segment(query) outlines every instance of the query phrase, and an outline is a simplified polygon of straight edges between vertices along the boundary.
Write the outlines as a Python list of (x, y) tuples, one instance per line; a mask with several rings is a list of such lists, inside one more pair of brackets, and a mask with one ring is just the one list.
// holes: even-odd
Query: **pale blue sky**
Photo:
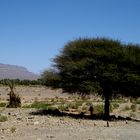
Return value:
[(20, 65), (25, 67), (29, 70), (36, 73), (40, 73), (45, 69), (50, 67), (52, 58), (59, 54), (60, 49), (69, 41), (81, 37), (107, 37), (120, 40), (126, 43), (136, 43), (140, 44), (140, 0), (0, 0), (0, 63)]

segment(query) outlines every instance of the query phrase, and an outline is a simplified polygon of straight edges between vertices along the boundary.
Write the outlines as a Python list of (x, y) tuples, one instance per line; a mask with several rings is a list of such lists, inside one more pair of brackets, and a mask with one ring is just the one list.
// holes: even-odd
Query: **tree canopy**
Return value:
[(64, 90), (68, 92), (88, 93), (98, 91), (103, 89), (102, 84), (107, 84), (108, 82), (114, 95), (119, 93), (130, 96), (139, 96), (139, 92), (137, 87), (140, 83), (140, 48), (135, 45), (127, 45), (123, 44), (119, 41), (101, 38), (95, 39), (81, 39), (70, 42), (66, 44), (64, 48), (61, 52), (61, 54), (54, 59), (56, 69), (57, 69), (62, 80), (62, 85)]
[(64, 48), (60, 53), (54, 60), (54, 67), (57, 71), (57, 75), (59, 76), (59, 80), (64, 91), (71, 93), (75, 93), (86, 94), (97, 92), (99, 94), (103, 95), (103, 96), (107, 102), (104, 104), (107, 105), (106, 112), (109, 105), (109, 100), (111, 97), (120, 95), (126, 96), (139, 97), (140, 95), (140, 46), (132, 44), (124, 44), (117, 40), (108, 39), (104, 38), (94, 38), (92, 39), (80, 39), (68, 42), (64, 47)]

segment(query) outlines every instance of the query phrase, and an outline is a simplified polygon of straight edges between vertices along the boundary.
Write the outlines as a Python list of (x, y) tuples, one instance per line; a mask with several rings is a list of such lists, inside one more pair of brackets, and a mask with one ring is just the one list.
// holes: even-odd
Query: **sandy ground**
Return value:
[[(66, 98), (70, 96), (71, 95), (65, 94), (67, 93), (62, 93), (62, 90), (61, 89), (55, 90), (53, 90), (49, 88), (45, 87), (41, 87), (37, 86), (36, 87), (30, 86), (32, 87), (21, 86), (17, 86), (19, 87), (16, 87), (14, 91), (15, 91), (15, 93), (19, 94), (19, 95), (21, 98), (21, 100), (23, 104), (26, 103), (30, 103), (36, 100), (44, 100), (48, 98), (52, 98), (59, 97)], [(9, 88), (5, 86), (0, 86), (0, 100), (2, 101), (6, 101), (9, 96), (7, 95), (9, 92)]]
[(110, 126), (111, 127), (106, 127), (106, 121), (98, 120), (100, 121), (94, 120), (90, 120), (74, 119), (67, 117), (61, 117), (47, 116), (30, 115), (30, 111), (31, 112), (37, 111), (33, 109), (6, 109), (2, 111), (2, 115), (4, 115), (8, 116), (8, 121), (0, 123), (0, 139), (11, 140), (47, 140), (51, 139), (58, 140), (107, 140), (139, 140), (140, 138), (140, 123), (136, 122), (128, 121), (117, 121), (109, 122)]
[[(9, 118), (6, 122), (0, 122), (0, 140), (51, 140), (49, 139), (56, 140), (139, 140), (140, 138), (140, 122), (128, 121), (115, 121), (109, 122), (110, 127), (106, 127), (106, 121), (98, 120), (72, 119), (74, 118), (64, 117), (58, 117), (47, 115), (34, 115), (29, 113), (34, 112), (38, 111), (37, 110), (28, 108), (30, 109), (20, 108), (14, 109), (4, 108), (6, 109), (0, 108), (0, 114)], [(36, 98), (41, 99), (46, 98), (61, 97), (66, 98), (70, 95), (65, 94), (61, 94), (60, 90), (53, 91), (44, 87), (36, 88), (32, 87), (28, 88), (24, 87), (19, 87), (15, 90), (22, 96), (23, 102), (29, 102), (35, 99)], [(0, 94), (1, 101), (6, 100), (7, 96), (7, 91), (9, 90), (5, 87), (0, 87)]]

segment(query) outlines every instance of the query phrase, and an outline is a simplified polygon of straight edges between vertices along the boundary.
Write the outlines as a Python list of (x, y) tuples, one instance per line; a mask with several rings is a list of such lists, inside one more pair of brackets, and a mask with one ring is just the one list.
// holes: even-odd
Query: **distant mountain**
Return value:
[(20, 66), (14, 65), (4, 64), (0, 63), (0, 80), (3, 79), (18, 79), (22, 80), (26, 79), (31, 80), (35, 80), (39, 78), (39, 75), (33, 73), (28, 71), (26, 68)]

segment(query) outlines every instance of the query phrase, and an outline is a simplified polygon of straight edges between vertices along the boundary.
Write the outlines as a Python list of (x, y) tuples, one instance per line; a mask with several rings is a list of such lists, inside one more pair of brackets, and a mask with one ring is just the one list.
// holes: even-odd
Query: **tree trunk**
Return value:
[(105, 104), (104, 109), (105, 115), (104, 113), (105, 117), (105, 120), (109, 120), (110, 108), (109, 110), (110, 105), (109, 98), (109, 94), (106, 94), (105, 97)]

